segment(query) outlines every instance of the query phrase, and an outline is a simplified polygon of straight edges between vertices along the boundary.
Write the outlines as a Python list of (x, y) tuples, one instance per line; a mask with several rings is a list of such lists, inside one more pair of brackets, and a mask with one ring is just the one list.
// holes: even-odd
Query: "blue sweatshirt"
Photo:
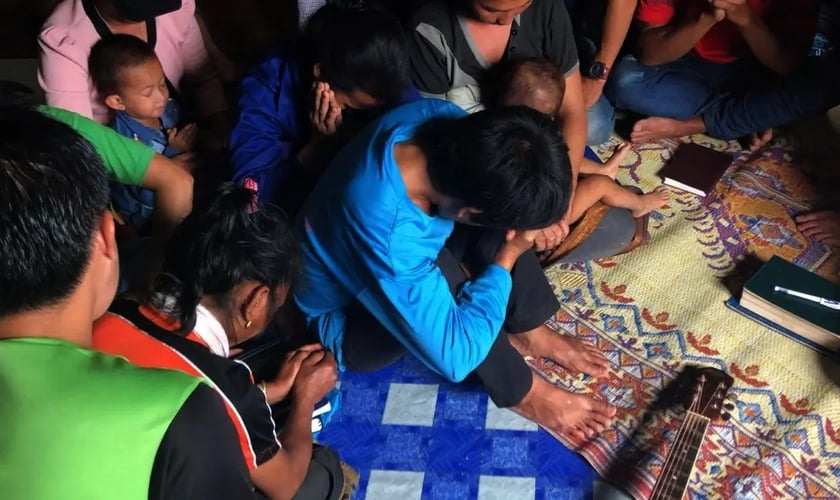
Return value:
[(295, 293), (296, 301), (310, 323), (316, 327), (325, 346), (335, 353), (340, 364), (345, 322), (344, 309), (357, 300), (413, 354), (434, 371), (453, 381), (461, 381), (484, 360), (502, 327), (512, 284), (509, 271), (492, 264), (453, 295), (435, 260), (455, 226), (451, 220), (426, 214), (410, 200), (392, 152), (395, 145), (413, 137), (418, 126), (431, 118), (459, 118), (466, 115), (460, 108), (444, 101), (428, 99), (406, 104), (388, 113), (365, 129), (336, 155), (305, 206), (296, 229), (301, 242), (304, 282)]
[[(283, 186), (301, 169), (296, 155), (311, 137), (311, 127), (306, 118), (310, 101), (308, 84), (311, 78), (302, 76), (298, 59), (291, 50), (282, 50), (255, 67), (242, 79), (239, 102), (239, 118), (232, 132), (230, 141), (231, 159), (234, 169), (233, 180), (240, 183), (248, 179), (256, 182), (259, 200), (277, 202)], [(419, 99), (419, 93), (412, 86), (406, 90), (404, 102)]]

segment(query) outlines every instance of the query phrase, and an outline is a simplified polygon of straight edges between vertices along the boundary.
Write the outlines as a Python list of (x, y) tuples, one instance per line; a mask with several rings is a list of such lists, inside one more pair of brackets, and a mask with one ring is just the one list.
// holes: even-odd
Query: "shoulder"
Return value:
[(42, 26), (39, 35), (40, 43), (54, 49), (78, 53), (80, 57), (85, 56), (98, 37), (92, 24), (84, 11), (80, 0), (64, 0), (58, 4)]
[(419, 25), (424, 24), (433, 26), (440, 29), (454, 24), (456, 17), (455, 12), (453, 7), (441, 1), (425, 2), (413, 15), (411, 19), (411, 27), (415, 29)]
[(529, 19), (538, 24), (550, 24), (557, 21), (559, 16), (568, 17), (568, 12), (564, 2), (561, 0), (534, 0), (530, 7), (522, 14), (522, 19)]
[(181, 7), (175, 11), (156, 18), (158, 22), (163, 24), (172, 25), (178, 27), (184, 27), (195, 23), (196, 7), (195, 0), (181, 0)]

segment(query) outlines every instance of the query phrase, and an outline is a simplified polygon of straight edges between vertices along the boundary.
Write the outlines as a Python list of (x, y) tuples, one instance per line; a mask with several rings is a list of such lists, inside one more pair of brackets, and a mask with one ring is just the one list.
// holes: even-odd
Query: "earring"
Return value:
[(252, 321), (251, 320), (247, 320), (244, 326), (246, 329), (251, 327), (252, 323)]

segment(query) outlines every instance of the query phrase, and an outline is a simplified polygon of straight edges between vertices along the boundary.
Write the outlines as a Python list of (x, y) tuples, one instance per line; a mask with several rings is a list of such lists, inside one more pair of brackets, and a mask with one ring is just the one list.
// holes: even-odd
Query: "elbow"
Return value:
[(194, 180), (193, 176), (188, 172), (181, 168), (176, 168), (176, 173), (173, 177), (171, 187), (173, 194), (173, 201), (172, 214), (179, 222), (184, 219), (191, 213), (193, 206)]

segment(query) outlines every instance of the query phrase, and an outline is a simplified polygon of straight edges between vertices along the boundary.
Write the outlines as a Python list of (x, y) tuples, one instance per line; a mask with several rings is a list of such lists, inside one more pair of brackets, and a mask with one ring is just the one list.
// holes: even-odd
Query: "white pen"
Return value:
[(797, 297), (814, 302), (828, 308), (836, 310), (840, 310), (840, 301), (825, 298), (792, 290), (779, 286), (775, 286), (774, 291)]

